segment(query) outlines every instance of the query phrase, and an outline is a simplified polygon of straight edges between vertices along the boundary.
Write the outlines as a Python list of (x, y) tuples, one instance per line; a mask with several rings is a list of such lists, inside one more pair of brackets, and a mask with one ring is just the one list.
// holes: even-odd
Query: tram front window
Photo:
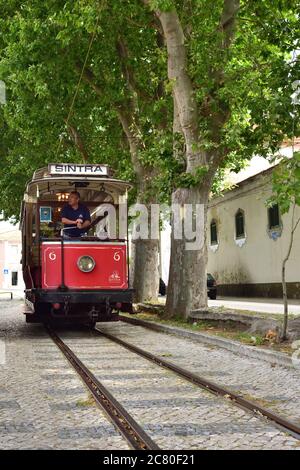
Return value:
[(52, 207), (51, 221), (47, 222), (40, 221), (39, 229), (40, 235), (40, 239), (43, 241), (54, 239), (60, 239), (62, 235), (66, 239), (72, 239), (76, 240), (91, 238), (98, 240), (114, 240), (118, 239), (117, 233), (118, 229), (118, 212), (112, 204), (101, 204), (95, 208), (95, 203), (91, 202), (90, 208), (87, 208), (88, 214), (92, 213), (90, 217), (91, 221), (86, 229), (81, 229), (79, 234), (71, 236), (68, 234), (78, 227), (76, 221), (68, 218), (68, 221), (73, 222), (73, 224), (66, 224), (65, 218), (62, 216), (65, 214), (64, 209), (64, 204), (59, 207)]
[(63, 235), (68, 238), (77, 238), (81, 236), (86, 233), (91, 224), (91, 219), (90, 212), (87, 206), (81, 203), (80, 198), (80, 193), (77, 191), (71, 191), (68, 199), (68, 203), (63, 206), (61, 213), (61, 221), (64, 225), (63, 230)]

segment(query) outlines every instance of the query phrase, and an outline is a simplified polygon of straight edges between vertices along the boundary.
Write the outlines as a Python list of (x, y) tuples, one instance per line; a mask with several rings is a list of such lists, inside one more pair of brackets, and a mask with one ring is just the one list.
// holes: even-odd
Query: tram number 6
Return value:
[(50, 252), (49, 254), (49, 258), (52, 262), (53, 261), (56, 259), (56, 254), (54, 252)]
[(117, 250), (114, 254), (113, 258), (115, 261), (119, 261), (120, 259), (120, 255), (118, 251)]

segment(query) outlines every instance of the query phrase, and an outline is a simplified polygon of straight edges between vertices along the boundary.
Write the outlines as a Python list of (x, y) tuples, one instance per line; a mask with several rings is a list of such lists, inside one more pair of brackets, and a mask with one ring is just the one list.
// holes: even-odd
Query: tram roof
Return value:
[[(100, 191), (104, 187), (109, 191), (119, 194), (125, 193), (126, 190), (132, 187), (131, 183), (113, 178), (109, 169), (106, 165), (90, 165), (68, 164), (51, 164), (46, 167), (41, 168), (35, 171), (32, 180), (27, 183), (24, 198), (25, 201), (32, 197), (36, 197), (37, 192), (42, 195), (51, 192), (55, 192), (71, 190), (85, 190)], [(59, 171), (63, 169), (60, 173), (53, 167), (58, 167)]]

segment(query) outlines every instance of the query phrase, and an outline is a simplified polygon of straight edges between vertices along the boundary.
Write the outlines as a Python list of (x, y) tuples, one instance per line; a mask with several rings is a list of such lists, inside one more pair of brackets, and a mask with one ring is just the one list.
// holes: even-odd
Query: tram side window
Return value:
[(51, 238), (55, 236), (55, 232), (53, 224), (51, 227), (50, 223), (41, 222), (40, 227), (40, 234), (43, 239)]
[(49, 202), (45, 202), (45, 206), (40, 206), (40, 236), (42, 240), (55, 237), (56, 235), (56, 226), (58, 221), (60, 221), (60, 216), (59, 218), (61, 208), (56, 207), (52, 207)]
[(34, 243), (36, 239), (36, 216), (35, 211), (36, 213), (36, 208), (34, 204), (32, 211), (33, 211), (32, 216), (32, 242)]

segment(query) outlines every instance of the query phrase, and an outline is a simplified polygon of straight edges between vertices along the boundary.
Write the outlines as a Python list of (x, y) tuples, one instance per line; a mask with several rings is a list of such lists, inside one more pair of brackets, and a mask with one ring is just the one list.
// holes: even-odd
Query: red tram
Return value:
[[(52, 164), (36, 171), (32, 179), (27, 185), (21, 210), (22, 250), (22, 266), (25, 285), (26, 322), (42, 322), (54, 319), (75, 323), (87, 323), (92, 326), (98, 321), (109, 321), (118, 320), (119, 311), (132, 312), (132, 300), (133, 290), (129, 288), (128, 246), (127, 223), (127, 210), (121, 214), (121, 206), (126, 208), (127, 190), (131, 188), (129, 183), (113, 178), (108, 167), (104, 165)], [(88, 209), (91, 215), (91, 224), (84, 235), (76, 237), (68, 237), (67, 232), (68, 228), (64, 228), (61, 222), (61, 212), (68, 200), (69, 194), (75, 191), (80, 192), (82, 202)], [(117, 233), (115, 225), (123, 227), (123, 233)], [(110, 221), (114, 226), (110, 231)]]

